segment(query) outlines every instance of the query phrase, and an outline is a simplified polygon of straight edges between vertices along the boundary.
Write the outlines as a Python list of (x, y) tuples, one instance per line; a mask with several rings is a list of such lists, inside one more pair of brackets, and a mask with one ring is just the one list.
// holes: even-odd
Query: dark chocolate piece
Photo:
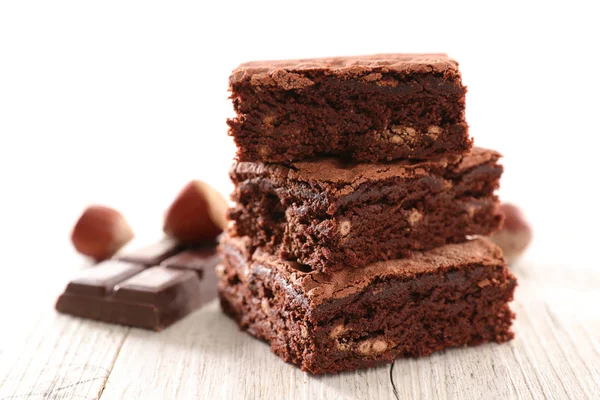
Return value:
[(101, 263), (96, 266), (84, 269), (79, 276), (71, 281), (68, 285), (66, 291), (70, 293), (100, 297), (110, 295), (117, 284), (141, 272), (146, 268), (142, 265), (116, 260), (109, 260)]
[(180, 252), (184, 249), (184, 245), (170, 238), (166, 238), (158, 242), (118, 256), (119, 260), (140, 264), (147, 266), (156, 266), (168, 258)]
[(346, 157), (362, 162), (408, 158), (424, 159), (433, 156), (464, 153), (472, 147), (465, 118), (465, 99), (466, 89), (463, 85), (457, 63), (445, 54), (381, 54), (377, 55), (314, 59), (250, 62), (241, 65), (233, 71), (229, 79), (231, 96), (237, 116), (228, 122), (230, 131), (238, 147), (238, 159), (242, 161), (289, 162), (316, 156), (331, 155)]
[(217, 252), (215, 246), (213, 246), (187, 250), (173, 256), (163, 261), (161, 265), (166, 267), (182, 269), (195, 270), (202, 278), (204, 271), (210, 269), (214, 269), (220, 261), (220, 257)]
[(363, 268), (349, 268), (329, 274), (316, 271), (307, 272), (301, 266), (258, 251), (250, 255), (247, 239), (224, 238), (221, 247), (225, 264), (218, 270), (220, 299), (224, 311), (235, 319), (243, 330), (270, 343), (272, 351), (286, 361), (299, 365), (303, 370), (313, 373), (334, 373), (388, 363), (399, 357), (422, 356), (447, 348), (491, 342), (502, 343), (513, 338), (511, 326), (514, 315), (507, 304), (512, 300), (516, 281), (502, 258), (502, 251), (487, 239), (476, 239), (465, 243), (448, 245), (404, 259), (375, 263)]
[[(216, 278), (214, 267), (220, 259), (216, 252), (216, 245), (212, 244), (194, 251), (184, 251), (175, 256), (176, 252), (182, 251), (183, 247), (170, 240), (146, 247), (116, 260), (109, 260), (83, 270), (79, 276), (71, 281), (56, 303), (56, 308), (59, 312), (106, 322), (160, 331), (216, 297)], [(122, 259), (136, 260), (136, 264)], [(164, 265), (154, 266), (162, 261)]]
[(494, 194), (503, 170), (498, 163), (499, 153), (475, 147), (471, 153), (461, 156), (449, 156), (420, 162), (412, 161), (399, 161), (383, 164), (346, 164), (337, 159), (325, 159), (293, 163), (288, 166), (240, 161), (234, 165), (230, 174), (236, 188), (231, 198), (237, 203), (229, 212), (229, 218), (234, 222), (227, 230), (233, 236), (252, 238), (252, 246), (318, 270), (333, 271), (347, 267), (361, 267), (373, 262), (409, 256), (412, 251), (423, 251), (447, 244), (465, 241), (468, 235), (489, 235), (500, 227), (503, 217), (498, 211), (498, 199)]
[(194, 271), (156, 267), (144, 269), (134, 264), (127, 268), (125, 262), (107, 261), (84, 271), (83, 276), (72, 281), (57, 301), (56, 308), (59, 312), (90, 319), (159, 331), (188, 314), (200, 306), (200, 279)]

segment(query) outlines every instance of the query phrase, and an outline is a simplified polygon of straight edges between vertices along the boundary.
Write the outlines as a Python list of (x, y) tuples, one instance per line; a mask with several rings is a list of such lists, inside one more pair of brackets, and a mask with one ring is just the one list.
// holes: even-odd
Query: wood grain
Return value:
[[(2, 315), (5, 322), (0, 339), (0, 399), (95, 399), (99, 397), (121, 347), (129, 332), (129, 328), (78, 319), (56, 314), (53, 309), (55, 297), (54, 290), (47, 290), (42, 279), (37, 287), (28, 288), (35, 294), (33, 302), (24, 302), (18, 285), (8, 286), (0, 297), (0, 301), (3, 305), (18, 301), (18, 307), (7, 307), (7, 315)], [(57, 281), (59, 289), (64, 284)]]
[[(514, 269), (520, 281), (513, 307), (517, 314), (515, 325), (516, 339), (504, 345), (490, 344), (472, 348), (453, 349), (422, 358), (397, 360), (393, 365), (338, 375), (313, 377), (282, 361), (270, 352), (269, 346), (239, 331), (236, 325), (221, 313), (218, 303), (215, 299), (187, 318), (160, 333), (109, 325), (56, 315), (48, 306), (53, 300), (49, 294), (41, 303), (31, 305), (32, 322), (16, 327), (0, 347), (0, 399), (46, 398), (125, 399), (199, 398), (290, 399), (480, 399), (599, 398), (600, 388), (600, 312), (596, 306), (600, 301), (600, 274), (591, 268), (574, 274), (564, 266), (524, 265)], [(214, 299), (214, 285), (206, 293), (206, 300)]]

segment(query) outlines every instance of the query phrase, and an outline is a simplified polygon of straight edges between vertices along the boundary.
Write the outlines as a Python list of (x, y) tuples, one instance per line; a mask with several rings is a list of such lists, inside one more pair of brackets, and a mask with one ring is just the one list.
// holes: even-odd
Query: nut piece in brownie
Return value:
[(499, 153), (475, 147), (470, 154), (448, 156), (421, 162), (404, 160), (388, 164), (345, 164), (338, 159), (324, 159), (293, 163), (288, 166), (250, 162), (236, 162), (230, 173), (236, 188), (231, 198), (237, 203), (229, 212), (229, 217), (233, 222), (227, 229), (232, 236), (253, 238), (251, 245), (291, 261), (295, 261), (315, 269), (333, 271), (346, 267), (361, 267), (373, 262), (405, 257), (415, 250), (427, 250), (447, 244), (465, 241), (468, 235), (489, 235), (498, 229), (503, 217), (498, 211), (498, 200), (494, 193), (503, 170), (498, 163)]
[(503, 260), (501, 250), (487, 239), (476, 239), (460, 244), (452, 244), (426, 252), (414, 254), (411, 258), (375, 263), (363, 268), (350, 268), (330, 274), (305, 270), (301, 266), (258, 251), (251, 255), (244, 240), (224, 237), (220, 248), (225, 264), (218, 269), (220, 299), (223, 310), (237, 321), (241, 328), (257, 338), (270, 342), (272, 351), (286, 361), (299, 365), (303, 370), (313, 373), (334, 373), (388, 363), (399, 357), (422, 356), (447, 348), (491, 342), (504, 342), (513, 338), (511, 326), (514, 316), (507, 303), (512, 300), (516, 281)]
[(408, 158), (421, 159), (437, 155), (458, 154), (468, 151), (472, 145), (465, 119), (465, 100), (466, 88), (462, 83), (458, 63), (444, 54), (385, 54), (379, 55), (314, 59), (250, 62), (241, 65), (232, 72), (229, 82), (236, 117), (228, 121), (230, 132), (238, 147), (238, 160), (246, 161), (287, 162), (322, 155), (336, 155), (362, 162)]

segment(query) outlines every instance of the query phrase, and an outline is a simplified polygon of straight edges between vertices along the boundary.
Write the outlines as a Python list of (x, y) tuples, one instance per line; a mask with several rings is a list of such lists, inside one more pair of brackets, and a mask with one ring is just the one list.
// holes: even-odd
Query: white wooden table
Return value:
[[(218, 302), (214, 299), (189, 317), (160, 333), (77, 319), (55, 313), (53, 303), (74, 269), (60, 269), (37, 280), (22, 268), (23, 276), (3, 281), (0, 296), (2, 307), (0, 340), (0, 399), (178, 399), (185, 398), (220, 399), (470, 399), (531, 399), (550, 398), (592, 399), (600, 396), (600, 271), (589, 268), (573, 273), (567, 266), (527, 263), (513, 267), (520, 281), (513, 307), (517, 314), (515, 325), (516, 339), (507, 344), (457, 349), (418, 359), (401, 359), (390, 366), (333, 376), (311, 376), (283, 362), (269, 351), (269, 346), (239, 331), (235, 324), (220, 312)], [(65, 253), (55, 262), (75, 265), (81, 260)], [(209, 285), (207, 296), (214, 296), (214, 286)], [(44, 254), (31, 254), (41, 259)]]

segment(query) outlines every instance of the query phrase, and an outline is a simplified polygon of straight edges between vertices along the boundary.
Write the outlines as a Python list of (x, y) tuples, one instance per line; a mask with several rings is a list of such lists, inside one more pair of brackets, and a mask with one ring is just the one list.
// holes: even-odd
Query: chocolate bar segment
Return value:
[(303, 370), (313, 373), (334, 373), (389, 363), (398, 357), (424, 356), (443, 349), (492, 342), (504, 342), (512, 338), (511, 324), (514, 316), (508, 305), (512, 298), (516, 281), (503, 259), (501, 250), (486, 239), (477, 239), (465, 243), (448, 245), (404, 259), (375, 263), (363, 268), (349, 268), (329, 274), (304, 270), (298, 265), (258, 251), (250, 253), (247, 239), (232, 239), (225, 237), (221, 246), (225, 264), (219, 271), (219, 293), (223, 309), (248, 333), (270, 343), (272, 351), (286, 361), (299, 365)]
[(161, 262), (170, 257), (181, 252), (185, 247), (184, 245), (170, 238), (166, 238), (161, 241), (135, 250), (119, 256), (118, 259), (124, 261), (140, 264), (147, 266), (155, 266), (160, 264)]
[(411, 252), (431, 249), (450, 243), (464, 242), (469, 235), (489, 235), (500, 227), (503, 217), (498, 211), (498, 198), (494, 195), (504, 168), (498, 163), (501, 154), (476, 147), (470, 154), (436, 158), (425, 161), (402, 161), (368, 164), (347, 163), (331, 158), (293, 163), (286, 165), (251, 162), (237, 162), (229, 173), (236, 187), (232, 197), (236, 204), (229, 212), (229, 218), (234, 222), (227, 232), (236, 237), (251, 237), (251, 246), (318, 270), (330, 271), (361, 267), (373, 262), (410, 256)]
[(201, 278), (205, 270), (214, 269), (220, 261), (220, 257), (217, 252), (215, 246), (207, 247), (197, 248), (184, 251), (169, 258), (160, 263), (161, 265), (166, 267), (179, 269), (192, 270), (196, 271)]
[(169, 305), (169, 301), (165, 301), (164, 296), (169, 288), (177, 288), (180, 283), (195, 280), (189, 277), (195, 273), (193, 271), (177, 270), (158, 266), (149, 268), (138, 274), (133, 276), (117, 285), (114, 295), (115, 299), (126, 301), (139, 301), (157, 304)]
[(376, 55), (312, 59), (250, 62), (241, 65), (233, 71), (229, 79), (231, 96), (237, 116), (229, 121), (230, 133), (238, 147), (237, 157), (241, 161), (290, 162), (317, 156), (339, 156), (361, 162), (371, 162), (404, 158), (423, 159), (434, 156), (465, 153), (473, 146), (465, 119), (465, 100), (466, 88), (462, 82), (457, 62), (444, 54), (380, 54)]
[(78, 278), (71, 281), (67, 288), (67, 292), (74, 293), (86, 296), (108, 296), (113, 290), (116, 285), (126, 279), (143, 271), (144, 266), (117, 260), (109, 260), (103, 262), (96, 266), (85, 269)]

